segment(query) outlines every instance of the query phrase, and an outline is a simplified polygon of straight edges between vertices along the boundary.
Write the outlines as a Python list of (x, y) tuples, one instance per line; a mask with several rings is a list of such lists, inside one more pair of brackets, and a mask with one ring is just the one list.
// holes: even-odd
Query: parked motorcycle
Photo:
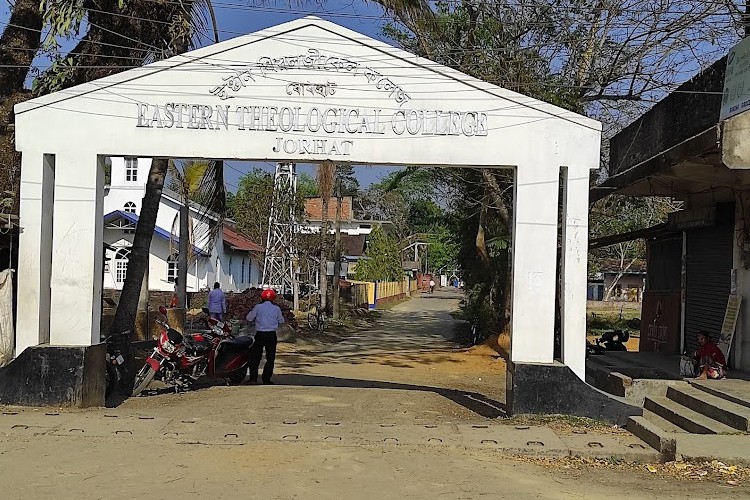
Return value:
[(595, 341), (595, 345), (587, 341), (586, 350), (587, 354), (602, 355), (609, 351), (627, 351), (625, 344), (629, 339), (629, 331), (625, 330), (613, 330), (615, 331), (605, 332), (600, 338)]
[(127, 351), (127, 344), (129, 341), (130, 331), (124, 331), (126, 332), (116, 333), (110, 335), (104, 339), (106, 346), (106, 352), (105, 365), (106, 369), (105, 376), (105, 398), (109, 397), (120, 389), (120, 385), (126, 374), (124, 353)]
[[(245, 379), (250, 358), (250, 351), (255, 339), (250, 336), (235, 337), (231, 333), (231, 326), (210, 317), (207, 321), (211, 331), (184, 335), (169, 326), (167, 322), (160, 319), (155, 320), (162, 328), (156, 346), (135, 378), (132, 396), (139, 395), (158, 374), (161, 381), (178, 391), (191, 385), (202, 376), (224, 379), (229, 382), (239, 383)], [(166, 309), (160, 306), (159, 311), (166, 319)]]

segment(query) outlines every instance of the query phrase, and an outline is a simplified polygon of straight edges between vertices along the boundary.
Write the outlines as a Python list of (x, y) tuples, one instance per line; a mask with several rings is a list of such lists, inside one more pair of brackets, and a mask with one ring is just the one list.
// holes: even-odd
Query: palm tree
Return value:
[[(172, 233), (175, 234), (175, 226), (179, 225), (177, 281), (177, 298), (179, 307), (187, 307), (187, 273), (188, 265), (195, 260), (196, 256), (192, 250), (196, 237), (190, 213), (190, 205), (194, 202), (193, 206), (197, 211), (197, 220), (207, 223), (208, 231), (207, 238), (209, 248), (221, 227), (222, 220), (226, 211), (226, 200), (223, 179), (223, 161), (184, 161), (180, 167), (173, 161), (169, 161), (169, 170), (175, 190), (180, 196), (182, 200), (179, 214), (174, 219)], [(219, 217), (218, 223), (210, 224), (209, 218), (210, 213)]]
[(332, 195), (336, 173), (336, 167), (331, 161), (327, 160), (318, 165), (316, 173), (316, 179), (322, 199), (321, 224), (320, 262), (319, 263), (321, 306), (325, 310), (327, 303), (327, 265), (325, 247), (328, 234), (328, 219), (329, 201)]

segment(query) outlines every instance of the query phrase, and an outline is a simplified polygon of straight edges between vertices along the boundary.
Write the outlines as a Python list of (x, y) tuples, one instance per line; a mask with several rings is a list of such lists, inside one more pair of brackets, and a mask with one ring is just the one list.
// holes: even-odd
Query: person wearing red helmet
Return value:
[(285, 322), (280, 308), (274, 302), (276, 295), (275, 290), (267, 289), (260, 294), (262, 302), (254, 307), (248, 314), (246, 318), (248, 322), (255, 321), (256, 329), (255, 341), (251, 349), (249, 366), (250, 374), (249, 383), (257, 383), (258, 371), (264, 348), (265, 349), (266, 359), (262, 375), (262, 384), (272, 384), (272, 379), (277, 343), (277, 328)]

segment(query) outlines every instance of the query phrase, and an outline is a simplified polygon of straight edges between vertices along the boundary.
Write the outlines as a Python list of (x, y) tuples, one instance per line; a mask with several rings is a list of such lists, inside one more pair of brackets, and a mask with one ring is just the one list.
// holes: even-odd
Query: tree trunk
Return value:
[(0, 37), (0, 97), (4, 98), (23, 90), (25, 80), (41, 42), (41, 35), (43, 22), (39, 0), (16, 0), (12, 8), (11, 14), (5, 29)]
[(320, 289), (321, 305), (322, 309), (326, 309), (327, 303), (327, 264), (325, 248), (326, 248), (326, 241), (328, 233), (328, 218), (329, 198), (324, 194), (322, 197), (321, 244), (319, 269), (320, 277)]
[(334, 259), (333, 295), (333, 319), (337, 321), (340, 317), (340, 282), (341, 260), (341, 221), (342, 201), (339, 184), (339, 191), (337, 199), (336, 216), (335, 242)]
[(183, 193), (183, 203), (180, 208), (179, 219), (179, 230), (178, 257), (177, 280), (176, 288), (177, 300), (177, 307), (186, 310), (187, 306), (187, 284), (189, 245), (190, 245), (189, 222), (189, 200), (187, 193)]
[(134, 340), (148, 340), (148, 316), (149, 294), (149, 266), (146, 266), (139, 296), (136, 318), (136, 326), (134, 330)]
[(168, 164), (167, 159), (154, 159), (151, 166), (137, 226), (134, 238), (127, 269), (126, 277), (114, 319), (110, 329), (110, 334), (124, 332), (133, 328), (139, 300), (140, 292), (146, 270), (149, 264), (150, 245), (154, 231)]

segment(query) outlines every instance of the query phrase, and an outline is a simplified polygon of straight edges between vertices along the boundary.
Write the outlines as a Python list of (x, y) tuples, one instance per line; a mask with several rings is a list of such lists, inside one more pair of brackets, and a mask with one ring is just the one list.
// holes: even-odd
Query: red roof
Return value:
[(225, 224), (223, 227), (223, 239), (224, 243), (234, 250), (254, 252), (264, 252), (265, 249), (245, 236), (229, 226)]

